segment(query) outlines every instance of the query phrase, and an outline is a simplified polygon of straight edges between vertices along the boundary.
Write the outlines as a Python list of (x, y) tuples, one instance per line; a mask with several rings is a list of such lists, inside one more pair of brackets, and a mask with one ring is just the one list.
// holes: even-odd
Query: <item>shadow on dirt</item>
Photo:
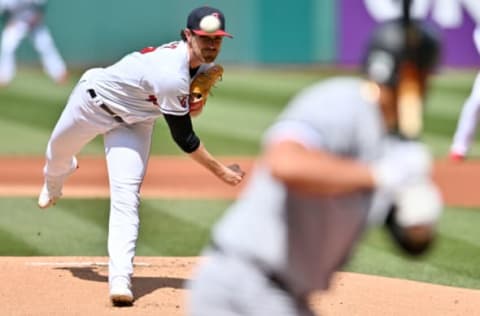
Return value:
[[(132, 277), (133, 292), (136, 299), (151, 293), (160, 288), (166, 288), (183, 289), (186, 279), (181, 278), (161, 277), (144, 277), (140, 276), (136, 277)], [(92, 267), (64, 267), (56, 269), (70, 271), (74, 277), (84, 280), (98, 282), (108, 282), (108, 277), (99, 273), (98, 268)]]

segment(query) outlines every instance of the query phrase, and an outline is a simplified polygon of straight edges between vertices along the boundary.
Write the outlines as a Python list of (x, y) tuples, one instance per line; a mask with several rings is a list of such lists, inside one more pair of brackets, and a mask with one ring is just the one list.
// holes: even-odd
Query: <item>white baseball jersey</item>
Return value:
[[(81, 80), (86, 80), (101, 98), (103, 102), (128, 123), (132, 123), (157, 117), (163, 114), (184, 115), (189, 112), (189, 90), (191, 79), (189, 69), (189, 57), (187, 44), (182, 41), (175, 41), (155, 48), (151, 47), (127, 55), (115, 64), (106, 68), (93, 68), (85, 73)], [(202, 64), (197, 73), (203, 72), (214, 64)]]
[[(311, 197), (299, 196), (294, 192), (289, 191), (286, 186), (272, 177), (269, 171), (263, 165), (258, 165), (253, 172), (251, 180), (245, 190), (214, 229), (212, 238), (222, 249), (242, 257), (252, 259), (268, 272), (276, 273), (289, 283), (293, 290), (301, 294), (313, 290), (326, 288), (332, 272), (342, 264), (348, 255), (352, 246), (365, 226), (368, 210), (370, 206), (372, 192), (360, 192), (332, 197)], [(305, 90), (292, 100), (279, 119), (267, 132), (265, 138), (265, 144), (288, 138), (295, 140), (310, 148), (315, 148), (337, 155), (369, 163), (380, 156), (385, 133), (385, 129), (377, 106), (367, 101), (361, 94), (361, 80), (349, 78), (339, 78), (315, 85)]]
[(20, 20), (29, 22), (33, 20), (39, 13), (39, 8), (46, 4), (46, 0), (0, 0), (0, 12), (4, 11), (8, 11), (10, 15), (9, 20)]

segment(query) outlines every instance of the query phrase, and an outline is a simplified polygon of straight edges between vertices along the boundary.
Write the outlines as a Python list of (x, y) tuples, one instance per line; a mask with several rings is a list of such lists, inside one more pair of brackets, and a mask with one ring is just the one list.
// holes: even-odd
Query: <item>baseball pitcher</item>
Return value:
[(104, 139), (111, 198), (108, 241), (110, 298), (114, 305), (131, 305), (134, 299), (131, 287), (131, 277), (133, 273), (133, 262), (139, 226), (140, 188), (146, 171), (155, 119), (164, 118), (177, 145), (187, 154), (227, 184), (236, 185), (243, 179), (243, 171), (227, 167), (210, 154), (193, 129), (191, 117), (200, 114), (208, 96), (209, 90), (223, 73), (223, 67), (213, 64), (220, 51), (224, 36), (231, 37), (225, 30), (225, 18), (220, 10), (209, 7), (198, 7), (189, 14), (186, 27), (182, 32), (182, 40), (169, 43), (156, 47), (149, 47), (128, 55), (109, 67), (91, 69), (85, 72), (74, 89), (62, 114), (53, 131), (47, 146), (44, 171), (45, 181), (38, 200), (39, 208), (46, 208), (54, 205), (61, 196), (64, 181), (78, 166), (76, 155), (84, 146), (98, 135), (103, 135)]

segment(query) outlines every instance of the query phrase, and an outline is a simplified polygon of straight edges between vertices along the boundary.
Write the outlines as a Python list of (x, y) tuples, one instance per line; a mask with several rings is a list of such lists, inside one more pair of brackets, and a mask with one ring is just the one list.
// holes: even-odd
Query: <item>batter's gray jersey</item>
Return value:
[[(259, 162), (254, 168), (249, 184), (213, 230), (213, 240), (222, 248), (235, 255), (250, 258), (268, 272), (275, 273), (283, 278), (296, 293), (302, 294), (315, 289), (325, 289), (328, 285), (329, 277), (344, 261), (350, 252), (353, 244), (365, 226), (367, 213), (371, 200), (372, 192), (362, 192), (334, 197), (301, 197), (290, 191), (280, 182), (273, 178), (267, 169)], [(328, 80), (314, 85), (306, 89), (294, 98), (280, 116), (277, 122), (266, 133), (264, 137), (265, 145), (280, 139), (290, 138), (303, 143), (307, 146), (367, 163), (379, 157), (384, 136), (384, 128), (378, 107), (365, 99), (362, 95), (363, 82), (359, 79), (346, 77)]]

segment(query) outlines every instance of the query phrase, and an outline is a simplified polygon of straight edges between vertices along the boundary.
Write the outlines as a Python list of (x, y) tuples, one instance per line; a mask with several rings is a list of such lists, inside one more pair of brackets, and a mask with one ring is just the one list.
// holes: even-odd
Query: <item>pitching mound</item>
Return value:
[[(3, 284), (0, 288), (1, 315), (46, 315), (119, 315), (146, 316), (150, 315), (175, 316), (185, 315), (185, 300), (188, 294), (184, 287), (184, 282), (191, 276), (199, 258), (177, 258), (137, 257), (133, 282), (133, 289), (136, 299), (133, 307), (112, 307), (108, 299), (107, 266), (107, 257), (1, 257), (0, 262), (0, 279)], [(454, 288), (403, 280), (349, 273), (339, 273), (335, 278), (332, 291), (328, 294), (316, 297), (312, 301), (313, 307), (323, 315), (393, 315), (403, 316), (448, 315), (475, 315), (480, 297), (480, 291)]]

